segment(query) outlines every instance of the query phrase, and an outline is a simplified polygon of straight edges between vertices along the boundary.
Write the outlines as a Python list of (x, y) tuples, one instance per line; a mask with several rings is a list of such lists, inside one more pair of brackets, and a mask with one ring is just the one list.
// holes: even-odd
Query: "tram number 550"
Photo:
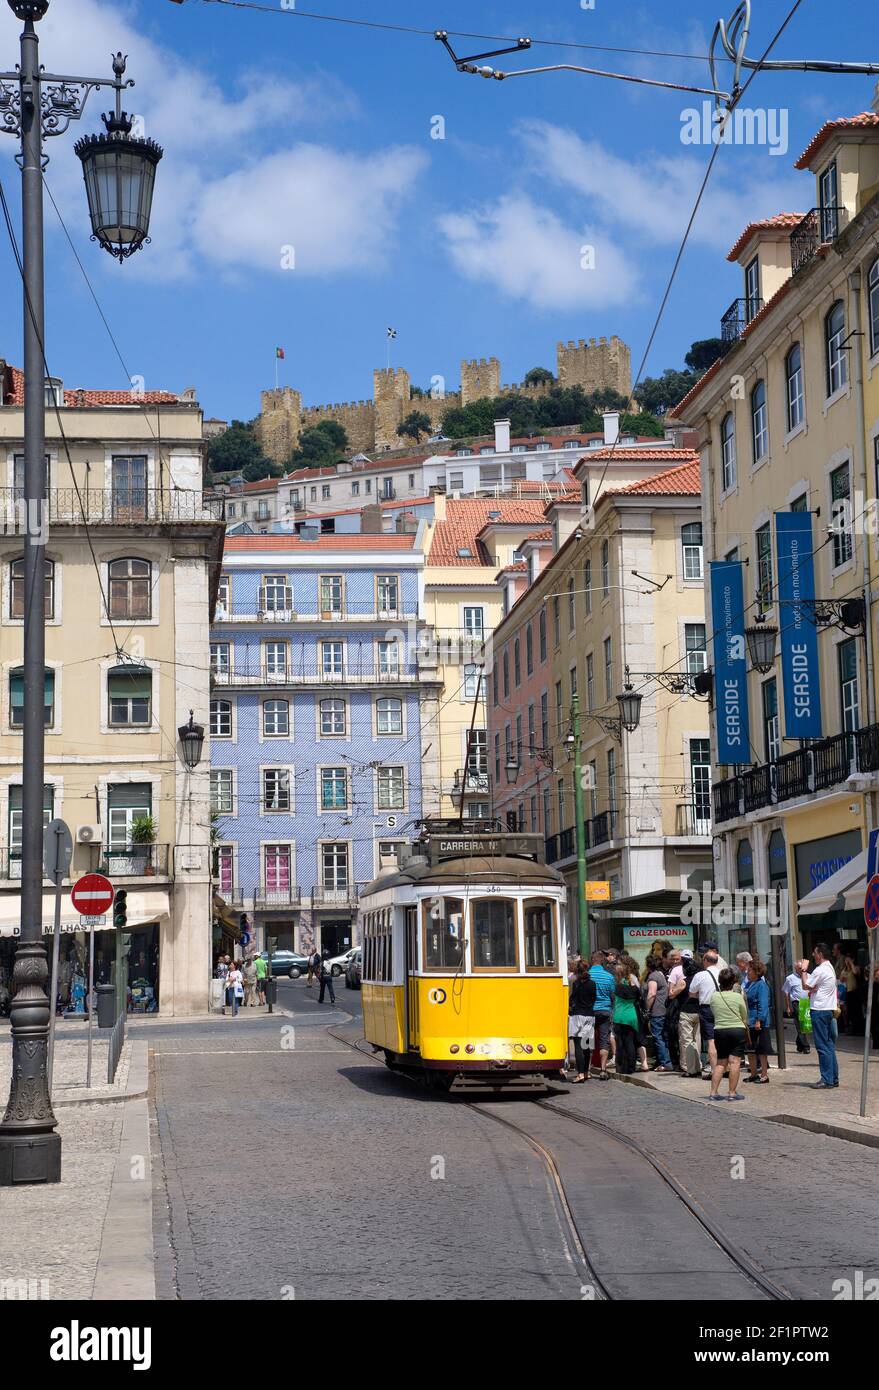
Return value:
[(446, 998), (446, 991), (441, 988), (431, 988), (428, 993), (428, 999), (431, 1004), (441, 1004), (445, 1002)]

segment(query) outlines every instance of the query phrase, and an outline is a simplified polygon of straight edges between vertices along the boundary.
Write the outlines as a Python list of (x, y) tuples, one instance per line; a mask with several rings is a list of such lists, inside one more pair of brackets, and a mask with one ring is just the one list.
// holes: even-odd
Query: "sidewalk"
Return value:
[[(840, 1086), (832, 1090), (814, 1090), (810, 1087), (820, 1078), (815, 1047), (808, 1056), (796, 1053), (792, 1023), (785, 1029), (787, 1068), (783, 1071), (777, 1069), (777, 1056), (770, 1057), (770, 1085), (740, 1084), (739, 1089), (747, 1099), (736, 1107), (737, 1111), (872, 1146), (879, 1147), (879, 1049), (871, 1049), (868, 1077), (867, 1114), (863, 1119), (858, 1115), (862, 1069), (863, 1038), (840, 1036), (837, 1051), (839, 1064)], [(626, 1080), (708, 1106), (709, 1082), (671, 1074), (637, 1073)], [(726, 1093), (726, 1081), (721, 1083), (721, 1095)]]
[[(93, 1089), (85, 1091), (86, 1045), (84, 1031), (77, 1036), (60, 1034), (56, 1043), (53, 1101), (62, 1141), (62, 1178), (61, 1183), (0, 1188), (0, 1216), (5, 1251), (0, 1289), (0, 1299), (154, 1299), (155, 1293), (151, 1215), (151, 1165), (148, 1114), (148, 1043), (127, 1039), (112, 1087), (106, 1085), (106, 1039), (95, 1038), (93, 1058)], [(0, 1036), (0, 1098), (5, 1102), (10, 1080), (11, 1044), (8, 1030)]]

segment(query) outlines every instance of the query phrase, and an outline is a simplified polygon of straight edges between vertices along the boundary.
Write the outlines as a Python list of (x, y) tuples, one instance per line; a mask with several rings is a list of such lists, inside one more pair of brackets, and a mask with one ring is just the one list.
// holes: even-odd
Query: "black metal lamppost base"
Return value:
[(46, 954), (42, 941), (23, 941), (17, 948), (13, 972), (14, 997), (9, 1011), (14, 1036), (12, 1085), (9, 1100), (0, 1130), (0, 1188), (17, 1184), (59, 1182), (61, 1178), (61, 1137), (54, 1129), (56, 1122), (48, 1089), (46, 1036), (49, 1016), (49, 1002), (46, 992), (48, 969)]

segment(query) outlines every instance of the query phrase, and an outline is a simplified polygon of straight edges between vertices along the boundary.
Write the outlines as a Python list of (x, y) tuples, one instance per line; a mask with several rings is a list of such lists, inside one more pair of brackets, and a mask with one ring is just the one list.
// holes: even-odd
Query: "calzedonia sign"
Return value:
[(822, 721), (817, 629), (809, 606), (815, 597), (812, 527), (812, 512), (779, 512), (775, 514), (780, 622), (780, 652), (783, 682), (785, 735), (789, 738), (821, 738)]
[(747, 676), (744, 634), (744, 603), (742, 565), (737, 561), (711, 562), (711, 587), (716, 719), (717, 723), (717, 763), (738, 765), (750, 763)]

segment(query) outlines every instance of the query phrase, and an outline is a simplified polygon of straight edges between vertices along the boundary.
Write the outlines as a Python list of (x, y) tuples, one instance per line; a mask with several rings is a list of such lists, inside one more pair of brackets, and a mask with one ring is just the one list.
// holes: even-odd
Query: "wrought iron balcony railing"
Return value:
[(712, 788), (715, 823), (722, 823), (762, 808), (816, 793), (841, 784), (854, 774), (879, 772), (879, 726), (875, 724), (860, 730), (833, 735), (719, 782)]
[(675, 810), (675, 834), (680, 837), (689, 837), (710, 835), (711, 829), (711, 820), (710, 803), (701, 799), (697, 802), (677, 803)]
[(301, 889), (299, 885), (276, 886), (272, 887), (262, 885), (254, 891), (254, 909), (261, 909), (283, 908), (301, 905), (302, 900)]
[[(73, 488), (49, 489), (46, 500), (48, 524), (126, 525), (152, 523), (156, 524), (204, 521), (220, 521), (224, 519), (224, 498), (205, 498), (201, 491), (185, 490), (122, 488), (98, 489), (81, 486), (78, 492)], [(15, 487), (0, 488), (0, 534), (25, 534), (29, 521), (23, 490)]]
[(413, 663), (401, 663), (399, 667), (386, 669), (372, 663), (352, 663), (340, 669), (325, 669), (312, 663), (300, 663), (282, 669), (270, 668), (257, 662), (252, 665), (238, 665), (232, 670), (225, 668), (211, 668), (211, 680), (213, 687), (270, 687), (275, 690), (287, 687), (317, 686), (324, 688), (355, 686), (396, 686), (418, 682), (418, 667)]
[(345, 907), (356, 905), (362, 891), (366, 885), (362, 883), (351, 883), (345, 886), (336, 886), (316, 885), (312, 887), (311, 894), (312, 907), (318, 908)]
[(376, 602), (346, 602), (340, 606), (323, 606), (313, 597), (298, 598), (290, 587), (262, 590), (251, 602), (233, 600), (231, 605), (217, 604), (214, 621), (223, 624), (254, 623), (278, 624), (311, 622), (332, 625), (363, 622), (398, 623), (404, 620), (414, 620), (418, 618), (417, 602), (413, 599), (400, 600), (396, 605), (385, 607)]
[(169, 844), (151, 844), (120, 846), (94, 844), (90, 846), (92, 869), (106, 874), (111, 880), (142, 876), (169, 876), (170, 848)]
[(791, 233), (790, 238), (792, 275), (810, 263), (822, 245), (830, 244), (837, 239), (846, 219), (846, 208), (838, 206), (814, 207), (804, 216)]
[(764, 306), (762, 298), (752, 297), (736, 298), (721, 318), (721, 338), (724, 345), (728, 348), (740, 339), (747, 327)]

